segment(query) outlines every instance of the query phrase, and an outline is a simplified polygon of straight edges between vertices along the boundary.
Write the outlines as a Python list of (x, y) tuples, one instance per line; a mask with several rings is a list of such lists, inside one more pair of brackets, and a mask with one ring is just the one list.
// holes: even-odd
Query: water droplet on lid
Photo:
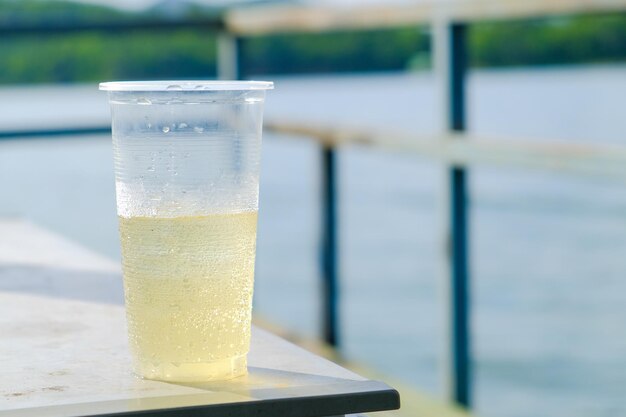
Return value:
[(137, 104), (144, 105), (148, 105), (152, 104), (151, 100), (148, 99), (144, 97), (141, 97), (137, 99)]
[(155, 171), (155, 167), (153, 166), (149, 166), (147, 169), (147, 170), (152, 172)]
[(178, 125), (178, 129), (184, 129), (188, 128), (188, 125), (187, 124), (183, 122), (184, 123), (181, 123)]
[(170, 132), (170, 127), (168, 126), (163, 126), (162, 129), (163, 132), (166, 133)]
[(205, 129), (199, 126), (196, 126), (193, 128), (194, 132), (198, 133), (202, 133), (204, 130)]
[(182, 90), (182, 87), (179, 85), (170, 85), (166, 87), (166, 90), (173, 90), (175, 91)]

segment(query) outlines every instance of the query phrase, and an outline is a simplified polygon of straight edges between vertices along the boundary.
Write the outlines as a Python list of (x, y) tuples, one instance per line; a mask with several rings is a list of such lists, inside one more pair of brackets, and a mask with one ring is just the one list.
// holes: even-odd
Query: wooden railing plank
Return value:
[(345, 127), (334, 127), (317, 124), (309, 124), (267, 121), (266, 126), (267, 131), (293, 136), (313, 138), (323, 146), (365, 145), (395, 151), (405, 152), (458, 165), (478, 165), (540, 169), (603, 177), (626, 181), (626, 146), (610, 144), (588, 143), (569, 143), (557, 140), (532, 140), (520, 138), (491, 138), (487, 136), (467, 134), (416, 135), (400, 132), (368, 130)]
[(278, 5), (238, 8), (227, 11), (224, 16), (224, 26), (231, 32), (240, 35), (255, 35), (285, 32), (320, 32), (336, 30), (387, 28), (431, 23), (435, 19), (441, 19), (466, 22), (490, 20), (527, 18), (586, 13), (606, 13), (626, 10), (626, 0), (429, 0), (407, 4), (382, 4), (356, 7), (352, 6), (304, 5)]

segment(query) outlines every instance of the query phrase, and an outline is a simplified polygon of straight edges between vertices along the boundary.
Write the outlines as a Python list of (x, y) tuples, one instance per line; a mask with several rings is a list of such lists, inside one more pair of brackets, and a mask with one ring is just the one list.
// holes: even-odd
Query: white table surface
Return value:
[(383, 383), (369, 380), (258, 328), (254, 328), (249, 363), (249, 375), (228, 381), (194, 384), (179, 384), (142, 380), (132, 375), (126, 336), (120, 269), (117, 264), (30, 224), (18, 221), (0, 221), (0, 417), (96, 416), (111, 415), (281, 417), (330, 416), (399, 408), (398, 393)]

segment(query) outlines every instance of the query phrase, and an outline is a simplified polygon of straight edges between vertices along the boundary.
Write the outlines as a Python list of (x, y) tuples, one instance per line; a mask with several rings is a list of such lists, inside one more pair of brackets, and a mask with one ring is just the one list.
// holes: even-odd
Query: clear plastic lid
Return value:
[(99, 89), (106, 91), (134, 92), (147, 91), (159, 92), (174, 91), (233, 91), (256, 90), (262, 90), (273, 89), (273, 82), (263, 81), (214, 81), (186, 80), (184, 81), (136, 81), (104, 82), (99, 84)]

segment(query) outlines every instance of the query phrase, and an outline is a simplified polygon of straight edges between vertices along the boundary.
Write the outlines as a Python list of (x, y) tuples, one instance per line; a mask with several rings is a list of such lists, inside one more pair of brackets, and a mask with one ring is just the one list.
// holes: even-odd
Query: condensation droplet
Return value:
[(205, 129), (199, 126), (196, 126), (193, 128), (194, 132), (198, 133), (202, 133), (204, 130)]
[(166, 133), (170, 132), (170, 127), (168, 126), (163, 126), (162, 129), (163, 132)]
[(188, 128), (188, 125), (187, 124), (183, 122), (184, 123), (181, 123), (178, 125), (178, 129), (184, 129)]

